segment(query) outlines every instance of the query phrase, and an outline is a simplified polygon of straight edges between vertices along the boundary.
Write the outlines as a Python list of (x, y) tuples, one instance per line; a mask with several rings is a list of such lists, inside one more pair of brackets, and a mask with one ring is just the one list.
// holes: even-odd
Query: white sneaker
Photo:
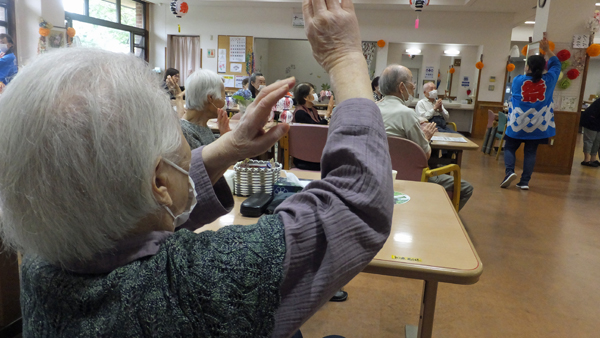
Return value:
[(517, 184), (516, 186), (522, 190), (529, 190), (529, 186), (527, 185)]
[(504, 180), (501, 184), (501, 188), (505, 188), (509, 187), (512, 182), (517, 178), (517, 175), (514, 173), (511, 174), (506, 176)]

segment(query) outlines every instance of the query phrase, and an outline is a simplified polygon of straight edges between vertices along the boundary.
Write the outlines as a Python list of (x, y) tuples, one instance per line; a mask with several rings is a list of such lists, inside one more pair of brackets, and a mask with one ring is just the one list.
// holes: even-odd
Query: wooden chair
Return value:
[(290, 169), (290, 157), (296, 158), (305, 161), (319, 163), (321, 160), (323, 150), (327, 140), (328, 126), (324, 125), (302, 124), (295, 123), (289, 126), (291, 127), (286, 138), (285, 135), (281, 143), (284, 150), (284, 169)]
[(448, 165), (435, 169), (429, 169), (427, 156), (421, 147), (412, 141), (398, 137), (388, 136), (388, 144), (392, 165), (392, 169), (398, 172), (396, 179), (406, 180), (428, 182), (429, 177), (438, 176), (444, 174), (451, 174), (454, 178), (454, 191), (448, 193), (457, 212), (459, 207), (461, 184), (461, 176), (460, 167), (455, 164)]

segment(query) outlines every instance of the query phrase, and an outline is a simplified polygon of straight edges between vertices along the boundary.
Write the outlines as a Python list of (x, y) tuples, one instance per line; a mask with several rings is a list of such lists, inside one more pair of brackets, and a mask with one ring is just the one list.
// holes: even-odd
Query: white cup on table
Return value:
[(396, 170), (392, 170), (392, 176), (393, 180), (396, 180), (397, 172)]

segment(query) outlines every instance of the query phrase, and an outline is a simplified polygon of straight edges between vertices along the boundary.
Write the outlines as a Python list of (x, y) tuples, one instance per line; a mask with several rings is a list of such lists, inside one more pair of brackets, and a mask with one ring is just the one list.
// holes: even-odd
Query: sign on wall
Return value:
[(469, 87), (470, 85), (470, 81), (468, 76), (464, 76), (462, 82), (462, 86), (465, 87)]
[(430, 66), (427, 66), (425, 69), (424, 81), (425, 80), (433, 80), (434, 78), (434, 67)]

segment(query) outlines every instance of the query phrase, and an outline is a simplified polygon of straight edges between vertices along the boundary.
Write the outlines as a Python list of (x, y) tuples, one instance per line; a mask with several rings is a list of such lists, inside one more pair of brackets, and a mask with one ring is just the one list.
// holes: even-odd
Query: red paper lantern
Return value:
[(566, 61), (571, 58), (571, 54), (568, 50), (564, 49), (560, 51), (556, 54), (556, 55), (561, 63), (562, 62)]
[(567, 72), (567, 76), (570, 80), (574, 80), (578, 78), (580, 74), (580, 72), (576, 69), (572, 69)]

